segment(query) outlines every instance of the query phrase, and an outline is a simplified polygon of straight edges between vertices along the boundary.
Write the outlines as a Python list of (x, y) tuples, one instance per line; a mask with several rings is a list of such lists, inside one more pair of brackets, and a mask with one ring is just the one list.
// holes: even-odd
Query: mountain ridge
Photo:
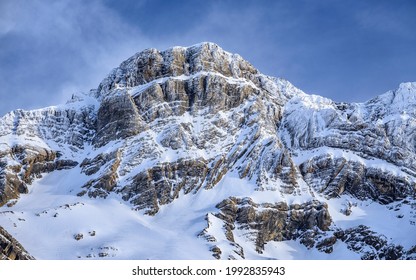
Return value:
[[(74, 96), (64, 105), (31, 111), (15, 110), (0, 119), (0, 172), (1, 224), (37, 258), (210, 258), (231, 259), (254, 258), (306, 258), (305, 252), (312, 252), (311, 258), (337, 258), (396, 259), (415, 258), (415, 239), (403, 240), (403, 234), (370, 220), (360, 223), (365, 213), (373, 219), (385, 214), (409, 233), (414, 230), (415, 216), (416, 157), (414, 129), (416, 125), (416, 112), (413, 105), (416, 83), (402, 83), (397, 90), (388, 92), (363, 103), (341, 103), (319, 96), (306, 94), (285, 80), (263, 75), (241, 56), (229, 53), (212, 43), (203, 43), (189, 47), (174, 47), (164, 51), (149, 49), (135, 54), (110, 72), (95, 90)], [(129, 248), (135, 233), (148, 242), (158, 242), (175, 250), (164, 255), (157, 245)], [(37, 234), (55, 240), (48, 246), (45, 241), (33, 245), (26, 233), (30, 226), (37, 228)], [(124, 226), (107, 216), (112, 212), (132, 228), (121, 235), (107, 228), (109, 219), (120, 231)], [(183, 252), (186, 242), (192, 243), (197, 252)], [(63, 253), (51, 253), (58, 243), (66, 248)], [(73, 235), (61, 227), (66, 222), (71, 228)], [(48, 235), (40, 225), (54, 229)], [(176, 222), (175, 213), (185, 220)], [(99, 220), (89, 215), (88, 211), (97, 215)], [(289, 254), (288, 247), (299, 253)], [(84, 222), (76, 220), (82, 216), (86, 217)], [(84, 237), (75, 241), (72, 235)], [(37, 203), (48, 199), (45, 205)]]

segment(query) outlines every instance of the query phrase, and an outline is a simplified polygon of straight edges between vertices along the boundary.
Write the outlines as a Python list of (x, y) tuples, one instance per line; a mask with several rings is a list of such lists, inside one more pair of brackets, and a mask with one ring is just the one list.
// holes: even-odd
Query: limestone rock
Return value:
[(103, 80), (99, 86), (96, 94), (99, 96), (105, 96), (110, 91), (118, 86), (127, 87), (133, 87), (148, 83), (154, 80), (165, 77), (174, 77), (184, 75), (189, 76), (202, 71), (218, 73), (226, 77), (241, 78), (252, 80), (258, 72), (253, 66), (239, 56), (228, 53), (221, 49), (219, 46), (212, 43), (205, 43), (188, 48), (177, 47), (161, 52), (155, 49), (148, 49), (133, 56), (121, 64), (118, 68), (114, 69), (107, 78)]
[(82, 239), (84, 238), (82, 237), (84, 237), (82, 233), (76, 233), (78, 234), (74, 234), (74, 239), (78, 241)]
[[(377, 259), (394, 260), (406, 258), (405, 257), (407, 253), (401, 245), (396, 245), (389, 242), (385, 236), (377, 234), (377, 233), (369, 229), (369, 227), (363, 225), (345, 230), (336, 231), (331, 239), (338, 239), (341, 241), (346, 243), (349, 249), (356, 252), (361, 254), (361, 259)], [(409, 255), (411, 254), (411, 250), (409, 250)]]
[(126, 138), (137, 134), (146, 128), (146, 124), (142, 121), (131, 97), (124, 91), (120, 91), (120, 92), (103, 100), (98, 111), (97, 120), (96, 134), (93, 139), (93, 144), (99, 147), (104, 145), (113, 140)]
[(128, 185), (118, 190), (122, 195), (123, 199), (129, 201), (134, 205), (136, 205), (136, 209), (148, 209), (147, 214), (156, 214), (160, 205), (169, 203), (179, 196), (179, 192), (183, 191), (186, 194), (200, 187), (207, 173), (207, 163), (202, 159), (194, 160), (181, 160), (177, 162), (169, 163), (165, 163), (151, 168), (144, 172), (140, 173), (134, 177), (131, 185)]
[(6, 231), (0, 226), (0, 260), (32, 260), (34, 259), (22, 246), (19, 242), (15, 239)]
[[(410, 195), (414, 194), (415, 181), (408, 179), (409, 174), (397, 175), (391, 172), (369, 167), (362, 163), (355, 161), (350, 161), (343, 158), (335, 158), (328, 154), (320, 156), (316, 156), (301, 164), (299, 168), (306, 182), (316, 190), (325, 194), (331, 197), (337, 197), (345, 193), (349, 194), (360, 199), (372, 199), (384, 204), (403, 199)], [(317, 178), (322, 178), (318, 184)]]
[(56, 170), (69, 169), (79, 164), (78, 162), (67, 159), (59, 159), (59, 154), (54, 151), (34, 146), (24, 145), (16, 145), (6, 151), (0, 161), (0, 206), (6, 204), (9, 200), (18, 198), (20, 193), (28, 193), (27, 184), (31, 184), (34, 179), (42, 176), (42, 173), (47, 173)]
[[(244, 230), (249, 232), (249, 240), (255, 244), (257, 252), (262, 253), (267, 242), (272, 241), (294, 240), (298, 238), (305, 232), (321, 232), (328, 231), (331, 224), (331, 218), (326, 204), (315, 200), (307, 203), (302, 204), (288, 205), (284, 202), (280, 202), (275, 204), (259, 204), (255, 203), (249, 198), (236, 198), (232, 197), (221, 202), (216, 207), (221, 211), (214, 215), (224, 222), (224, 228), (228, 241), (241, 247), (240, 245), (235, 242), (234, 229)], [(215, 243), (217, 241), (210, 241)]]

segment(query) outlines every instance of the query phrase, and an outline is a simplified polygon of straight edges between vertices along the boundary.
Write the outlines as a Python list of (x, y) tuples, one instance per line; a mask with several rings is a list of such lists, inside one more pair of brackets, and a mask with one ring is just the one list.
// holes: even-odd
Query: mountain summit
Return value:
[[(229, 53), (212, 43), (203, 43), (189, 47), (174, 47), (164, 51), (148, 49), (138, 53), (120, 64), (93, 90), (86, 94), (75, 95), (65, 104), (32, 111), (15, 110), (0, 119), (0, 234), (0, 258), (74, 259), (80, 258), (159, 259), (416, 259), (416, 239), (414, 235), (416, 219), (416, 135), (416, 83), (404, 83), (396, 90), (388, 92), (364, 103), (338, 103), (319, 96), (306, 94), (285, 80), (264, 75), (239, 55)], [(12, 251), (10, 244), (18, 244), (19, 252)]]

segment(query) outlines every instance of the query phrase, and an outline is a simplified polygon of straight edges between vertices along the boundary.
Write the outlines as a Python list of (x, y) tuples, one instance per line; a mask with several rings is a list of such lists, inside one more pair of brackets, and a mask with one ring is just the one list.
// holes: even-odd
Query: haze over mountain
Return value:
[(174, 47), (163, 51), (147, 49), (132, 56), (117, 67), (93, 90), (86, 94), (76, 94), (65, 104), (29, 111), (15, 110), (0, 118), (0, 257), (7, 259), (74, 259), (81, 258), (144, 259), (416, 259), (415, 223), (416, 141), (416, 82), (404, 82), (398, 87), (364, 103), (338, 103), (324, 97), (306, 94), (286, 80), (265, 75), (240, 56), (225, 51), (213, 43), (202, 43), (188, 47)]

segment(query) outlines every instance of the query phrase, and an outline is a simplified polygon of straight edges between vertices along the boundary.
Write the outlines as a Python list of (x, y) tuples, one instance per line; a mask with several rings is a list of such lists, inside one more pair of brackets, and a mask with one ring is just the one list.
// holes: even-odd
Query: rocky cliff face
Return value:
[(16, 240), (6, 231), (1, 227), (0, 228), (0, 260), (30, 260), (34, 258), (22, 247), (20, 243)]
[(60, 108), (51, 107), (43, 110), (27, 111), (17, 110), (6, 115), (1, 119), (0, 134), (0, 206), (12, 199), (18, 198), (20, 194), (28, 192), (27, 185), (32, 183), (35, 178), (39, 178), (44, 173), (75, 167), (79, 163), (73, 160), (73, 155), (85, 148), (85, 144), (90, 141), (95, 132), (95, 120), (94, 105), (76, 107), (71, 103), (76, 101), (74, 96), (74, 100), (70, 100), (67, 105)]
[[(220, 247), (214, 244), (211, 248), (214, 257), (231, 259), (244, 258), (244, 249), (236, 242), (233, 231), (237, 229), (245, 232), (245, 237), (254, 242), (256, 251), (260, 254), (265, 250), (264, 246), (267, 242), (274, 241), (280, 241), (296, 239), (301, 237), (303, 233), (308, 231), (317, 232), (328, 231), (331, 224), (331, 218), (326, 204), (315, 200), (302, 204), (295, 204), (289, 205), (285, 202), (256, 204), (250, 197), (242, 198), (230, 197), (216, 206), (220, 211), (219, 213), (207, 216), (207, 221), (208, 225), (200, 235), (204, 237), (211, 243), (217, 243), (216, 235), (210, 233), (213, 220), (218, 220), (222, 225), (227, 241), (236, 248), (232, 253), (227, 256), (223, 256)], [(314, 243), (313, 239), (310, 240)]]
[[(378, 239), (376, 231), (354, 223), (369, 206), (368, 201), (376, 203), (381, 210), (390, 213), (400, 209), (406, 213), (407, 228), (413, 229), (416, 170), (415, 161), (416, 83), (404, 83), (397, 89), (361, 104), (337, 103), (319, 96), (307, 95), (284, 80), (263, 75), (239, 55), (228, 53), (211, 42), (188, 47), (176, 47), (163, 51), (152, 49), (137, 53), (111, 72), (96, 89), (72, 98), (66, 105), (33, 111), (15, 111), (3, 117), (0, 123), (0, 204), (12, 209), (19, 206), (18, 198), (39, 182), (41, 177), (68, 169), (75, 178), (67, 183), (71, 201), (85, 205), (99, 199), (117, 199), (142, 215), (149, 215), (155, 221), (169, 215), (162, 210), (212, 193), (215, 198), (183, 205), (184, 209), (205, 205), (200, 216), (191, 219), (206, 224), (190, 235), (207, 244), (215, 258), (256, 258), (260, 256), (279, 257), (271, 247), (284, 242), (297, 242), (306, 249), (332, 254), (337, 243), (345, 243), (350, 251), (362, 258), (412, 258), (416, 239), (406, 243), (398, 239), (375, 246), (366, 239)], [(356, 244), (366, 244), (373, 249), (358, 250)], [(57, 204), (49, 212), (67, 208)]]

